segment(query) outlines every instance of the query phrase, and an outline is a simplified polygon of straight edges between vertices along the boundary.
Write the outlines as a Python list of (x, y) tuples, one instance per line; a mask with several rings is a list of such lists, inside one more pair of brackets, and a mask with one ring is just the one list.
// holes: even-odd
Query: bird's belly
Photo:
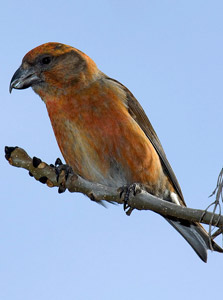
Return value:
[(85, 102), (80, 104), (78, 98), (76, 101), (68, 99), (66, 103), (58, 101), (57, 103), (46, 102), (47, 108), (58, 144), (66, 162), (72, 167), (75, 172), (84, 178), (93, 182), (105, 184), (111, 186), (119, 187), (125, 184), (130, 184), (136, 182), (146, 185), (149, 192), (158, 196), (166, 191), (167, 179), (163, 172), (159, 157), (157, 153), (148, 138), (136, 122), (129, 114), (122, 102), (116, 102), (108, 97), (103, 103), (94, 103), (92, 99), (84, 98)]
[(66, 162), (68, 164), (73, 168), (74, 172), (86, 179), (95, 182), (111, 186), (119, 187), (129, 182), (129, 179), (127, 175), (127, 170), (123, 168), (117, 149), (114, 149), (112, 141), (107, 139), (106, 137), (102, 138), (96, 132), (89, 130), (87, 133), (84, 129), (79, 129), (67, 120), (64, 123), (64, 130), (58, 130), (54, 127), (55, 134), (61, 151)]
[(54, 131), (61, 151), (67, 164), (69, 164), (77, 174), (88, 180), (110, 186), (118, 187), (136, 182), (142, 183), (147, 186), (148, 191), (156, 195), (161, 195), (161, 191), (166, 183), (166, 178), (163, 173), (159, 158), (156, 152), (147, 138), (141, 131), (133, 130), (135, 128), (123, 128), (119, 123), (115, 127), (113, 123), (99, 126), (93, 122), (91, 127), (86, 126), (78, 127), (76, 123), (71, 122), (67, 119), (64, 119), (53, 124)]

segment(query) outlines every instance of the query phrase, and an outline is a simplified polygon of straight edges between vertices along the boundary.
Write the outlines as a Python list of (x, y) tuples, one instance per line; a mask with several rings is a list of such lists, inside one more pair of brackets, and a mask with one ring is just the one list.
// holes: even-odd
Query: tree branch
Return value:
[[(59, 187), (59, 192), (63, 192), (66, 188), (71, 192), (79, 192), (84, 194), (92, 200), (99, 202), (102, 200), (123, 204), (123, 199), (120, 198), (120, 189), (118, 189), (100, 184), (90, 182), (75, 174), (69, 174), (67, 180), (65, 180), (66, 175), (63, 170), (58, 179), (56, 174), (54, 165), (49, 165), (34, 156), (33, 160), (22, 148), (14, 147), (5, 147), (6, 158), (12, 166), (24, 168), (29, 171), (29, 174), (41, 182), (47, 184), (48, 187)], [(219, 233), (223, 227), (223, 216), (218, 214), (213, 214), (212, 212), (184, 207), (162, 200), (144, 191), (139, 192), (136, 196), (130, 195), (129, 202), (128, 202), (131, 208), (127, 211), (128, 216), (134, 208), (138, 210), (151, 210), (162, 215), (176, 217), (190, 221), (213, 225), (220, 228)]]

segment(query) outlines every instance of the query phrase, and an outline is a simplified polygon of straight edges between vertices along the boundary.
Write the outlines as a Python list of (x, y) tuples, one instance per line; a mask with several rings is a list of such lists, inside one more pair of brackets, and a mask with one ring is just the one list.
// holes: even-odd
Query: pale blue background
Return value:
[(26, 171), (11, 167), (4, 158), (3, 149), (5, 145), (23, 147), (31, 155), (37, 156), (49, 163), (53, 162), (60, 154), (44, 104), (31, 89), (7, 93), (10, 80), (26, 52), (44, 42), (55, 41), (75, 46), (91, 56), (102, 71), (126, 85), (140, 101), (156, 130), (181, 185), (188, 207), (205, 208), (209, 203), (208, 196), (215, 187), (218, 174), (223, 164), (223, 105), (222, 101), (223, 59), (223, 1), (179, 1), (120, 1), (116, 0), (104, 1), (5, 1), (1, 4), (0, 19), (1, 52), (0, 59), (1, 116), (0, 135), (1, 194), (0, 209), (0, 300), (12, 300), (105, 299), (213, 299), (222, 297), (223, 254), (209, 253), (208, 264), (204, 264), (181, 237), (159, 216), (151, 212), (134, 212), (131, 217), (125, 216), (121, 206), (110, 206), (106, 210), (80, 194), (58, 194), (56, 189), (50, 189), (29, 177)]

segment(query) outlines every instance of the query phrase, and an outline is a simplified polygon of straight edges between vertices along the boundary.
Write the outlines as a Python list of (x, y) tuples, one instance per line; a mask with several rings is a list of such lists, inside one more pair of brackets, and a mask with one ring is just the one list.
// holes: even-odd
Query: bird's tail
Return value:
[[(207, 250), (211, 249), (210, 244), (210, 242), (208, 234), (200, 223), (191, 223), (187, 221), (178, 219), (170, 218), (164, 218), (180, 233), (191, 246), (201, 259), (205, 262), (207, 262)], [(212, 242), (212, 246), (213, 250), (219, 252), (223, 252), (223, 249), (219, 246), (213, 241)]]

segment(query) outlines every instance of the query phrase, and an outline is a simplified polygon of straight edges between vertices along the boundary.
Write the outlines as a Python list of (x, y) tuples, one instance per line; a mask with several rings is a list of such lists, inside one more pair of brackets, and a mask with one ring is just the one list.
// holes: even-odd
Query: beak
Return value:
[(33, 84), (40, 83), (41, 81), (40, 79), (33, 68), (31, 67), (27, 69), (24, 69), (21, 65), (14, 74), (11, 80), (9, 88), (9, 92), (11, 93), (12, 89), (25, 89), (33, 85)]

